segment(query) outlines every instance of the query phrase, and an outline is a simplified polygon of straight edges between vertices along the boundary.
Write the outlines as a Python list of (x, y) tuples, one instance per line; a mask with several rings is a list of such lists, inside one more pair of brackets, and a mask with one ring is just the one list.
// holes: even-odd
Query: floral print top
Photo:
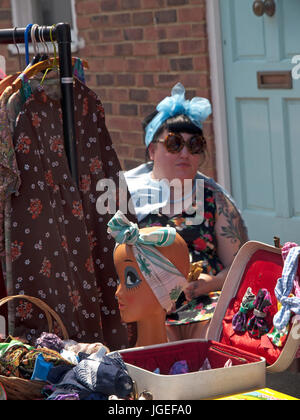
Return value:
[(204, 194), (204, 220), (200, 225), (187, 223), (187, 218), (193, 217), (184, 213), (170, 217), (161, 213), (155, 214), (150, 214), (138, 224), (140, 227), (161, 226), (168, 226), (175, 227), (177, 231), (183, 238), (186, 242), (188, 246), (190, 255), (190, 262), (203, 261), (203, 272), (208, 274), (215, 275), (224, 268), (217, 254), (217, 246), (215, 233), (216, 205), (214, 196), (214, 192), (210, 187), (205, 187)]

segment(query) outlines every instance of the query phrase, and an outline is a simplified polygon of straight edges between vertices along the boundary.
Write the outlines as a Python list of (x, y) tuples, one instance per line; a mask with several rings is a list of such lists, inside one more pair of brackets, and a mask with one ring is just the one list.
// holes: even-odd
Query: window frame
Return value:
[[(11, 0), (13, 27), (26, 27), (26, 23), (25, 25), (24, 22), (28, 22), (33, 23), (33, 15), (32, 4), (31, 0)], [(76, 13), (75, 0), (70, 0), (72, 15), (73, 24), (73, 28), (71, 28), (71, 37), (72, 41), (71, 46), (71, 51), (75, 52), (84, 47), (85, 43), (83, 38), (79, 38), (77, 23), (77, 17)], [(17, 51), (14, 45), (9, 45), (8, 49), (13, 55), (17, 55)], [(25, 54), (25, 46), (22, 44), (18, 44), (19, 49), (21, 54)], [(50, 52), (54, 51), (52, 43), (47, 43)], [(29, 52), (32, 53), (34, 52), (32, 44), (29, 44)], [(55, 24), (60, 22), (52, 22)]]

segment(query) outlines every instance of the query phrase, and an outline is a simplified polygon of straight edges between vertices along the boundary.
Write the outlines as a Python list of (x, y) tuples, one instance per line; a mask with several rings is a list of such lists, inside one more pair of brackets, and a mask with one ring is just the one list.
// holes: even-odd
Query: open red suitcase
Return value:
[[(293, 317), (289, 334), (283, 348), (275, 347), (267, 336), (263, 335), (260, 339), (251, 337), (247, 331), (243, 334), (235, 333), (232, 327), (232, 318), (238, 311), (246, 291), (250, 286), (255, 296), (262, 287), (269, 290), (273, 302), (266, 320), (269, 325), (273, 325), (273, 317), (278, 312), (277, 300), (274, 293), (275, 286), (282, 273), (283, 263), (280, 249), (258, 242), (250, 241), (243, 246), (236, 257), (229, 272), (207, 334), (207, 340), (190, 340), (140, 348), (127, 349), (120, 352), (137, 387), (137, 392), (150, 391), (154, 399), (165, 400), (205, 399), (234, 394), (255, 389), (265, 388), (266, 371), (277, 372), (286, 370), (293, 361), (300, 344), (300, 325), (298, 317)], [(167, 375), (174, 362), (186, 360), (188, 364), (190, 373), (178, 375)], [(198, 371), (207, 358), (210, 362), (211, 370)], [(156, 368), (160, 368), (160, 374), (152, 373)], [(232, 367), (224, 367), (229, 359)]]

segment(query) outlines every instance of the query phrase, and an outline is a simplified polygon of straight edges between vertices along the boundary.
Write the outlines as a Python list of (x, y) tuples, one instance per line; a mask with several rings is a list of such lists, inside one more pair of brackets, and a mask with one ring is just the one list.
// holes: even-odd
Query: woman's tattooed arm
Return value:
[(228, 263), (231, 260), (230, 264), (240, 248), (244, 243), (248, 241), (248, 235), (246, 227), (242, 218), (235, 206), (220, 192), (216, 192), (215, 195), (217, 210), (216, 219), (217, 217), (216, 230), (218, 241), (218, 251), (220, 258)]

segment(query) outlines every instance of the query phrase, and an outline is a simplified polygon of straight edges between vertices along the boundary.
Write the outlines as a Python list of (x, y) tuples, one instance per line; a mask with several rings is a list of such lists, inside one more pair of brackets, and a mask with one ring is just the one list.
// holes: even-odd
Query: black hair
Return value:
[[(189, 117), (183, 114), (182, 114), (171, 117), (164, 122), (157, 131), (154, 136), (152, 143), (156, 143), (157, 140), (164, 130), (168, 130), (170, 132), (179, 133), (198, 134), (203, 136), (203, 132), (201, 128), (197, 126), (191, 121)], [(143, 129), (144, 133), (144, 139), (145, 137), (147, 124), (148, 125), (158, 113), (158, 111), (154, 111), (154, 112), (147, 116), (144, 120), (142, 124)], [(146, 161), (149, 161), (149, 145), (146, 151)]]

